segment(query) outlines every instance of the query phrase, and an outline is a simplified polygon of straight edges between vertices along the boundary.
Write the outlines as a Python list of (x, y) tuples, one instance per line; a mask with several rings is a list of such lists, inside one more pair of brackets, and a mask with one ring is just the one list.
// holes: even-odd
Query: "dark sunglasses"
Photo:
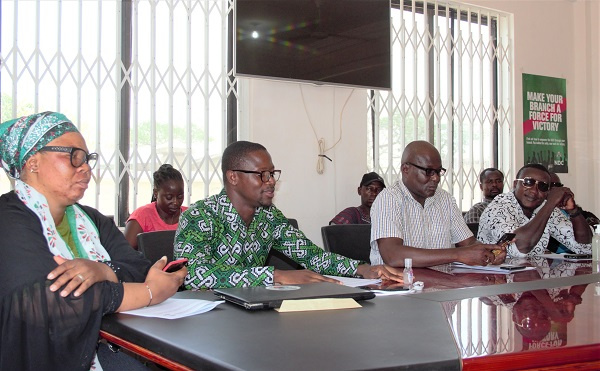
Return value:
[(563, 187), (564, 185), (563, 183), (557, 182), (551, 182), (550, 184), (550, 188), (559, 187)]
[(431, 177), (435, 174), (441, 177), (445, 175), (446, 171), (446, 169), (442, 167), (438, 169), (421, 167), (421, 166), (415, 164), (410, 162), (405, 163), (413, 166), (425, 172), (426, 177)]
[(550, 188), (550, 184), (546, 182), (536, 180), (530, 177), (526, 177), (522, 179), (516, 179), (517, 181), (521, 181), (524, 187), (527, 188), (531, 188), (537, 185), (537, 189), (542, 192), (548, 192), (549, 188)]
[(90, 166), (92, 170), (95, 166), (99, 155), (96, 153), (88, 153), (83, 149), (75, 147), (53, 146), (46, 146), (39, 149), (39, 152), (52, 152), (69, 153), (71, 165), (76, 168), (80, 167), (86, 163)]

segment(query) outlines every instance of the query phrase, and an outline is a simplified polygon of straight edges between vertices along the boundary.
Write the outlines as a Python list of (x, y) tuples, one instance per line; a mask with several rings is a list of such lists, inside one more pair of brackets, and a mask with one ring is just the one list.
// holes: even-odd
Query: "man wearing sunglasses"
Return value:
[[(188, 259), (188, 274), (184, 283), (187, 289), (260, 286), (269, 286), (275, 284), (298, 284), (323, 281), (339, 282), (323, 275), (348, 276), (358, 276), (402, 281), (402, 274), (396, 269), (382, 265), (376, 266), (324, 251), (313, 243), (299, 230), (291, 225), (286, 217), (273, 204), (276, 183), (282, 171), (275, 169), (270, 155), (261, 144), (244, 141), (239, 141), (229, 145), (225, 150), (222, 157), (224, 188), (220, 193), (192, 204), (181, 216), (175, 239), (174, 257)], [(279, 251), (307, 269), (299, 270), (279, 270), (265, 264), (271, 248)]]
[(471, 265), (501, 264), (504, 260), (506, 255), (503, 247), (493, 244), (484, 245), (477, 241), (465, 222), (454, 198), (447, 192), (438, 186), (446, 170), (442, 166), (440, 153), (433, 145), (425, 141), (415, 141), (407, 144), (401, 159), (401, 179), (381, 192), (375, 200), (371, 209), (372, 228), (371, 233), (371, 250), (370, 259), (372, 264), (386, 264), (395, 267), (403, 267), (405, 258), (412, 258), (414, 267), (423, 267), (455, 262), (460, 262)]
[(583, 215), (580, 207), (576, 204), (573, 192), (567, 187), (557, 184), (551, 187), (551, 177), (548, 171), (542, 164), (527, 164), (520, 169), (513, 183), (513, 191), (497, 196), (484, 211), (480, 219), (478, 240), (490, 243), (499, 239), (503, 234), (511, 232), (517, 234), (514, 240), (507, 248), (508, 257), (523, 257), (544, 254), (551, 236), (568, 249), (575, 253), (590, 253), (592, 232)]

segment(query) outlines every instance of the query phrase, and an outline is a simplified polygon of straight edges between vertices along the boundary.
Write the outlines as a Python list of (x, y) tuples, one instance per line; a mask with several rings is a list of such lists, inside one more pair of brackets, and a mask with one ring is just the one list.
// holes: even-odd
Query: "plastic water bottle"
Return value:
[(413, 283), (414, 277), (412, 266), (412, 259), (410, 258), (405, 258), (403, 274), (404, 287), (411, 288)]
[(600, 224), (596, 224), (595, 227), (595, 232), (592, 239), (592, 265), (594, 273), (598, 273), (600, 264)]

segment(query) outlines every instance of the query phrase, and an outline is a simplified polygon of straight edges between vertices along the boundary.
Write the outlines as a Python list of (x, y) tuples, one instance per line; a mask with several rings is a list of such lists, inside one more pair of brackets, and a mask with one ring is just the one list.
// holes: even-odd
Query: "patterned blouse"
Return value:
[[(532, 217), (528, 218), (524, 213), (518, 201), (512, 192), (497, 195), (484, 211), (480, 218), (478, 238), (477, 239), (483, 243), (496, 243), (504, 233), (511, 232), (526, 224), (537, 215), (538, 211), (542, 208), (546, 201), (533, 211)], [(526, 254), (520, 252), (517, 248), (515, 243), (511, 243), (508, 247), (507, 252), (507, 257), (522, 257), (543, 254), (548, 246), (548, 242), (551, 236), (575, 253), (589, 253), (592, 245), (579, 243), (575, 239), (572, 223), (557, 207), (552, 212), (540, 239), (530, 252)]]
[(247, 227), (227, 196), (224, 189), (218, 194), (197, 202), (181, 215), (178, 229), (175, 239), (174, 254), (175, 258), (188, 258), (188, 274), (184, 283), (187, 289), (259, 286), (273, 284), (274, 266), (264, 266), (271, 248), (278, 250), (304, 267), (321, 274), (348, 276), (354, 276), (360, 262), (333, 253), (325, 252), (308, 239), (301, 231), (293, 227), (285, 216), (274, 206), (257, 208), (251, 224)]

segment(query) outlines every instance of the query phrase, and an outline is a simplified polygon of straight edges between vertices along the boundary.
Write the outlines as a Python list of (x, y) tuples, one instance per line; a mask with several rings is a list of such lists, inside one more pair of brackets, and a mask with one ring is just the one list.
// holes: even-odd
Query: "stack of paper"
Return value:
[(122, 313), (146, 317), (150, 317), (168, 319), (176, 319), (203, 313), (208, 312), (225, 301), (212, 301), (192, 299), (180, 299), (170, 298), (162, 303), (153, 306), (122, 312)]
[(367, 279), (348, 277), (347, 277), (327, 275), (325, 276), (339, 281), (344, 285), (351, 287), (361, 287), (371, 285), (379, 284), (381, 283), (381, 279)]

